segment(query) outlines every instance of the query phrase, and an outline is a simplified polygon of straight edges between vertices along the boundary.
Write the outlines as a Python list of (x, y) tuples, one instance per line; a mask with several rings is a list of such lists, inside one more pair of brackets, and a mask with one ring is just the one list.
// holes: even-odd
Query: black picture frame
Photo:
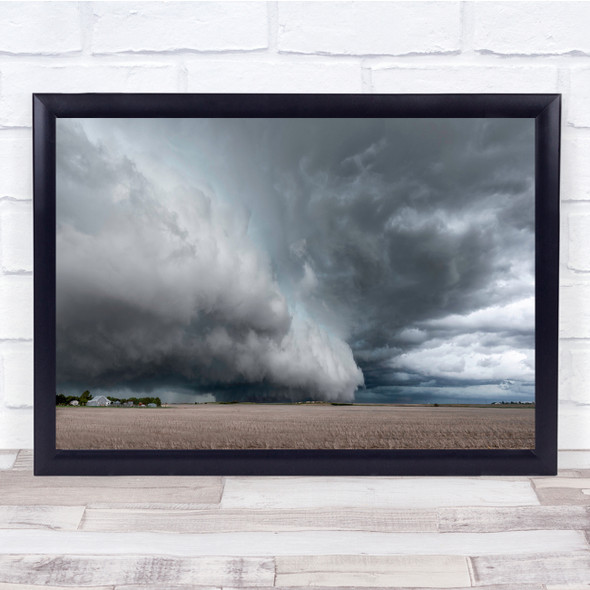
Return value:
[[(557, 397), (559, 190), (561, 96), (557, 94), (432, 94), (381, 95), (213, 94), (34, 94), (33, 100), (34, 207), (34, 475), (508, 475), (555, 474), (557, 469)], [(535, 450), (203, 450), (185, 451), (161, 450), (56, 450), (56, 417), (55, 394), (56, 372), (56, 242), (56, 119), (61, 117), (361, 117), (468, 118), (477, 117), (532, 118), (535, 122), (535, 262), (536, 266), (535, 301), (536, 377)]]

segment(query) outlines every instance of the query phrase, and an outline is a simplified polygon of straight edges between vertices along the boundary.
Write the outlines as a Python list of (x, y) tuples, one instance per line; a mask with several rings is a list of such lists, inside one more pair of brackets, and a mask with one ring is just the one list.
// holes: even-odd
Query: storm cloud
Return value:
[(508, 390), (530, 398), (534, 372), (534, 129), (532, 120), (472, 119), (188, 119), (62, 119), (58, 120), (57, 211), (57, 354), (58, 388), (209, 393), (220, 399), (309, 399), (352, 400), (371, 391), (422, 395), (438, 390), (493, 396)]

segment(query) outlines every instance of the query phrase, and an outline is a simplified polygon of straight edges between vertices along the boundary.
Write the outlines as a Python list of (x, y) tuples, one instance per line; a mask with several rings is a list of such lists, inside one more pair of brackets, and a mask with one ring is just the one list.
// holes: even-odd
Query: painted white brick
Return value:
[(558, 449), (590, 449), (590, 405), (582, 405), (567, 401), (562, 401), (559, 405), (558, 420), (559, 418), (558, 431)]
[(568, 216), (569, 245), (569, 255), (567, 264), (569, 268), (575, 271), (590, 271), (590, 213), (578, 214), (580, 213), (573, 213)]
[(562, 137), (561, 156), (561, 196), (562, 200), (586, 200), (590, 199), (590, 131), (584, 130), (573, 130)]
[(33, 448), (33, 414), (32, 409), (0, 409), (0, 448), (5, 449), (29, 449)]
[(473, 2), (474, 22), (473, 37), (474, 49), (501, 54), (545, 55), (575, 53), (590, 53), (590, 38), (585, 23), (590, 22), (590, 4), (583, 2), (567, 2), (553, 1), (551, 2)]
[(422, 67), (394, 67), (384, 66), (376, 67), (372, 72), (372, 83), (374, 92), (410, 93), (426, 92), (431, 93), (459, 93), (480, 92), (499, 93), (522, 92), (556, 92), (558, 83), (558, 72), (556, 68), (550, 67), (520, 66), (438, 66)]
[(561, 351), (560, 360), (560, 399), (567, 400), (579, 403), (590, 404), (590, 349), (576, 349), (570, 350), (566, 349)]
[(590, 286), (582, 285), (562, 285), (560, 289), (560, 336), (566, 338), (590, 338)]
[[(566, 95), (565, 99), (569, 101), (568, 116), (568, 122), (574, 126), (583, 127), (590, 127), (590, 110), (588, 106), (590, 98), (590, 68), (576, 68), (571, 70), (570, 92)], [(587, 5), (590, 9), (590, 4)]]
[[(577, 450), (573, 451), (562, 451), (559, 453), (558, 460), (559, 469), (590, 469), (590, 451), (584, 451)], [(560, 590), (574, 590), (571, 588), (567, 589), (567, 586), (563, 586)], [(552, 588), (552, 590), (559, 590), (559, 588)], [(551, 588), (550, 586), (546, 586), (547, 590)]]
[(32, 407), (33, 403), (33, 364), (32, 343), (12, 343), (2, 351), (3, 361), (3, 368), (2, 383), (4, 402), (5, 406), (11, 408), (17, 408)]
[(325, 60), (304, 62), (294, 61), (261, 61), (225, 60), (223, 61), (199, 61), (187, 64), (188, 80), (187, 91), (192, 92), (250, 92), (254, 93), (293, 92), (309, 93), (326, 92), (342, 93), (346, 92), (361, 93), (362, 87), (360, 63), (331, 63)]
[(0, 198), (7, 197), (18, 199), (32, 199), (32, 140), (30, 130), (5, 130), (0, 132)]
[(569, 261), (570, 253), (575, 257), (574, 246), (570, 244), (570, 231), (569, 218), (571, 214), (578, 214), (584, 211), (583, 203), (575, 202), (562, 202), (560, 206), (559, 251), (559, 273), (561, 285), (570, 285), (574, 283), (583, 283), (590, 279), (590, 275), (586, 275), (575, 271), (569, 267)]
[(33, 237), (32, 232), (33, 224), (32, 203), (28, 201), (19, 201), (5, 200), (0, 203), (0, 266), (3, 272), (31, 271), (33, 267)]
[(52, 55), (82, 51), (82, 30), (78, 4), (66, 2), (0, 2), (0, 52), (12, 54), (35, 54)]
[(460, 2), (287, 2), (278, 4), (279, 18), (278, 49), (282, 52), (360, 55), (381, 55), (430, 54), (456, 52), (460, 50)]
[(242, 2), (234, 3), (212, 2), (155, 2), (151, 3), (123, 2), (100, 2), (92, 4), (95, 21), (92, 42), (92, 53), (147, 52), (189, 50), (203, 51), (250, 50), (266, 48), (268, 44), (268, 18), (266, 2)]
[(55, 92), (69, 93), (94, 92), (174, 92), (179, 90), (179, 79), (177, 66), (147, 64), (125, 65), (111, 64), (79, 66), (75, 65), (44, 66), (35, 64), (13, 63), (2, 67), (2, 84), (0, 88), (0, 125), (9, 126), (31, 126), (31, 117), (32, 93)]
[(31, 275), (12, 275), (8, 276), (0, 276), (0, 339), (32, 339), (32, 318), (33, 314), (32, 305), (33, 281)]

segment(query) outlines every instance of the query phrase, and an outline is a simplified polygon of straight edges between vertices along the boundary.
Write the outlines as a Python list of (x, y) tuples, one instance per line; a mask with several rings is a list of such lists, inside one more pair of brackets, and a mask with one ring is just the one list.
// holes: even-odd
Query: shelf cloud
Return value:
[(309, 319), (292, 313), (274, 277), (269, 258), (254, 247), (247, 233), (248, 223), (243, 213), (217, 202), (214, 193), (180, 185), (168, 191), (148, 180), (128, 158), (110, 158), (105, 150), (90, 143), (79, 124), (60, 130), (60, 177), (68, 180), (59, 184), (57, 251), (58, 381), (80, 387), (156, 389), (170, 385), (224, 390), (237, 384), (254, 393), (255, 399), (316, 398), (352, 400), (363, 378), (348, 345)]

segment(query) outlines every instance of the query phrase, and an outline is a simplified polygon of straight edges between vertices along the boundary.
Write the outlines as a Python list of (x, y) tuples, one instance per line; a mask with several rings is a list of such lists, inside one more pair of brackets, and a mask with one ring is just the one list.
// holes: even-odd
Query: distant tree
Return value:
[(93, 397), (88, 390), (87, 390), (83, 392), (79, 399), (80, 403), (84, 405)]
[(64, 405), (68, 403), (68, 401), (65, 395), (61, 394), (57, 394), (56, 399), (56, 405)]

